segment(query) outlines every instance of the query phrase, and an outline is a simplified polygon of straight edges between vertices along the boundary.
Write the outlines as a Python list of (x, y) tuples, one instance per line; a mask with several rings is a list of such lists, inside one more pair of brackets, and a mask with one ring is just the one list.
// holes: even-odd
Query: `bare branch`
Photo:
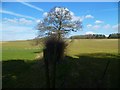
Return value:
[(39, 22), (37, 26), (37, 30), (41, 31), (39, 32), (44, 34), (43, 35), (47, 33), (50, 33), (55, 32), (57, 37), (59, 38), (63, 38), (61, 36), (66, 34), (72, 31), (76, 31), (81, 29), (82, 28), (82, 24), (80, 20), (73, 20), (73, 15), (71, 14), (71, 10), (70, 12), (67, 8), (63, 7), (55, 7), (51, 9), (50, 12), (47, 13), (47, 16), (42, 20), (44, 21)]

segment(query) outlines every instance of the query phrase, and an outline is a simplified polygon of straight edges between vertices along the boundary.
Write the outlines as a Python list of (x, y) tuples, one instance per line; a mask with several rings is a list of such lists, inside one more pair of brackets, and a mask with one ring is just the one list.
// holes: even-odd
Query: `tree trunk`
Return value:
[(49, 70), (49, 65), (48, 60), (49, 56), (47, 52), (47, 49), (44, 49), (43, 52), (44, 61), (45, 65), (45, 69), (46, 81), (46, 87), (49, 88), (50, 88), (50, 83)]

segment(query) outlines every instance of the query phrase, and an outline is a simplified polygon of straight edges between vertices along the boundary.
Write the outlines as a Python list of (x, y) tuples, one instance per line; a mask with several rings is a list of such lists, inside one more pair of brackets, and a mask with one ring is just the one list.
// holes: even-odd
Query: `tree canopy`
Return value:
[(67, 34), (72, 31), (76, 31), (81, 29), (82, 27), (82, 23), (80, 19), (74, 19), (74, 14), (68, 9), (64, 7), (55, 7), (51, 9), (46, 15), (43, 19), (44, 20), (42, 20), (38, 23), (37, 28), (38, 29), (40, 33), (39, 32), (39, 36), (53, 36), (59, 39), (63, 37)]

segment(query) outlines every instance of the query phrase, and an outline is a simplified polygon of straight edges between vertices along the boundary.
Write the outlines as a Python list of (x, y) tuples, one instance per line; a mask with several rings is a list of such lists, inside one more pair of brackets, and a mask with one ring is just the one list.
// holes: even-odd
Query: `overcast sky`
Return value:
[(47, 12), (52, 8), (56, 6), (62, 6), (68, 8), (73, 14), (75, 18), (74, 19), (80, 18), (82, 20), (83, 26), (83, 30), (79, 30), (78, 32), (74, 32), (70, 34), (70, 36), (72, 35), (91, 34), (103, 34), (108, 35), (111, 33), (117, 33), (118, 31), (118, 3), (116, 2), (60, 2), (38, 2), (2, 2), (0, 10), (0, 13), (2, 16), (0, 19), (2, 19), (2, 23), (0, 20), (0, 28), (3, 28), (1, 29), (0, 30), (0, 34), (2, 31), (2, 39), (0, 36), (0, 41), (19, 40), (27, 39), (31, 39), (36, 37), (38, 33), (36, 29), (35, 31), (35, 27), (39, 21), (43, 19)]

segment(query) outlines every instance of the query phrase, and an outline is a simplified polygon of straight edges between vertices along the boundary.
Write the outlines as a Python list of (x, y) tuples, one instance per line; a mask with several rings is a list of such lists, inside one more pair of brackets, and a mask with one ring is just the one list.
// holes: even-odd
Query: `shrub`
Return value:
[(48, 58), (50, 63), (52, 63), (53, 60), (57, 60), (55, 61), (58, 62), (63, 59), (64, 55), (65, 49), (67, 45), (64, 40), (60, 39), (62, 40), (58, 40), (55, 38), (50, 38), (45, 41), (45, 46), (47, 57)]

